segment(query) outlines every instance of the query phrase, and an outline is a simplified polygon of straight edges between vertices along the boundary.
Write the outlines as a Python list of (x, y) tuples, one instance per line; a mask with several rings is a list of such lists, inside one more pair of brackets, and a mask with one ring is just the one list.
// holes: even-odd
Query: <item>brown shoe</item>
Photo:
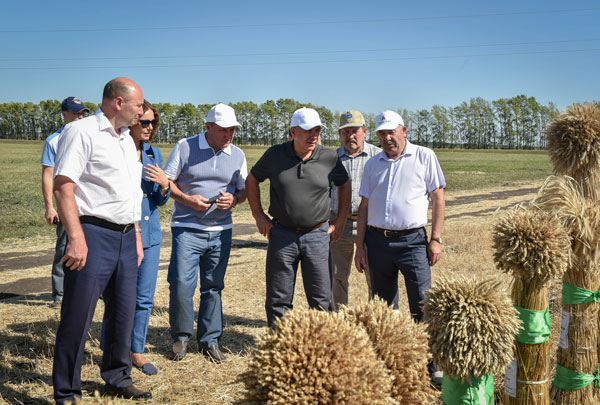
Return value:
[(104, 394), (109, 396), (122, 398), (129, 399), (144, 400), (148, 400), (152, 398), (151, 392), (141, 390), (132, 385), (125, 387), (117, 387), (107, 384), (106, 384), (104, 388)]
[(176, 361), (182, 360), (186, 355), (187, 351), (187, 346), (188, 342), (186, 341), (175, 341), (172, 347), (172, 350), (174, 355), (173, 359)]
[(214, 343), (213, 343), (209, 345), (208, 349), (201, 349), (202, 354), (203, 354), (208, 357), (216, 363), (222, 363), (228, 360), (226, 358), (225, 356), (221, 351), (218, 344)]

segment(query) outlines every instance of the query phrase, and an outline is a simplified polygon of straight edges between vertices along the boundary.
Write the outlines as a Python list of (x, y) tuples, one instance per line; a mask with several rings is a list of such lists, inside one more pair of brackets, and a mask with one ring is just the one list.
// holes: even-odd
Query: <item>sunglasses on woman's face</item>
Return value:
[(151, 123), (153, 127), (155, 127), (157, 123), (157, 120), (155, 119), (153, 120), (140, 120), (139, 122), (142, 128), (147, 128)]

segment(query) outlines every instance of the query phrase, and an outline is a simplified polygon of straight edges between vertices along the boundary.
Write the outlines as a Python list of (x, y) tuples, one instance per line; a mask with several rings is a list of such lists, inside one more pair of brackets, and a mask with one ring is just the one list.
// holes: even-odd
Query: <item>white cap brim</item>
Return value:
[(318, 126), (319, 126), (323, 129), (326, 129), (326, 126), (322, 124), (318, 124), (314, 125), (310, 124), (302, 124), (297, 126), (301, 127), (304, 130), (310, 130)]

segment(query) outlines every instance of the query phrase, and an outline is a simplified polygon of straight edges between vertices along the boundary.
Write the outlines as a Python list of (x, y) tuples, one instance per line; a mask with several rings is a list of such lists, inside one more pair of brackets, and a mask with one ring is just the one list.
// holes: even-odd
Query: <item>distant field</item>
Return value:
[[(0, 195), (0, 240), (11, 237), (28, 237), (36, 235), (49, 235), (54, 229), (45, 225), (43, 201), (41, 193), (41, 172), (40, 159), (43, 143), (38, 141), (20, 141), (0, 140), (0, 147), (3, 152), (3, 158), (0, 162), (0, 183), (3, 187), (3, 191)], [(543, 151), (457, 150), (436, 150), (439, 159), (446, 178), (448, 191), (467, 190), (505, 185), (542, 179), (551, 173), (551, 166), (547, 153)], [(249, 170), (263, 153), (266, 147), (247, 146), (242, 148), (246, 154)], [(166, 222), (170, 220), (171, 203), (161, 211), (161, 219)], [(159, 145), (166, 160), (174, 145)], [(268, 193), (267, 184), (263, 183), (263, 202), (266, 208), (268, 201)], [(243, 204), (236, 210), (245, 211), (249, 209), (247, 204)]]

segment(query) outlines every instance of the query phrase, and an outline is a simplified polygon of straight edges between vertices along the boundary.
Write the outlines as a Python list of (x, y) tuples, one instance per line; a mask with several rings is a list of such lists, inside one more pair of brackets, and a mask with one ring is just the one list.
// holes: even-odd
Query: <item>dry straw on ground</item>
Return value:
[[(583, 185), (571, 178), (551, 176), (546, 181), (534, 202), (545, 210), (555, 212), (562, 221), (565, 228), (572, 238), (572, 261), (563, 277), (563, 282), (592, 291), (597, 291), (600, 287), (600, 278), (598, 272), (600, 253), (600, 212), (596, 195), (593, 187)], [(598, 361), (598, 303), (592, 302), (581, 304), (563, 304), (563, 310), (569, 314), (568, 335), (568, 349), (558, 348), (557, 363), (578, 372), (593, 374), (596, 369)], [(560, 390), (553, 386), (551, 396), (553, 401), (558, 404), (571, 404), (594, 403), (594, 392), (593, 383), (585, 388), (578, 390)]]
[[(514, 276), (512, 298), (515, 305), (524, 308), (537, 311), (544, 311), (549, 307), (548, 286), (550, 281), (562, 275), (569, 262), (571, 240), (560, 219), (551, 211), (545, 211), (533, 204), (517, 206), (498, 222), (494, 229), (494, 261), (499, 269)], [(517, 377), (516, 396), (505, 395), (506, 404), (549, 404), (550, 370), (550, 358), (551, 340), (534, 344), (516, 342)]]
[(276, 329), (260, 339), (254, 352), (247, 371), (241, 377), (247, 389), (246, 397), (249, 402), (276, 404), (385, 404), (395, 403), (391, 398), (392, 376), (377, 356), (366, 332), (347, 321), (340, 314), (311, 310), (296, 309), (290, 311), (280, 320)]
[(482, 280), (471, 277), (458, 276), (453, 278), (443, 277), (428, 291), (423, 310), (427, 319), (427, 330), (430, 336), (430, 344), (434, 362), (448, 375), (469, 383), (472, 377), (479, 378), (487, 374), (503, 373), (506, 366), (513, 360), (514, 338), (520, 329), (520, 321), (509, 296), (499, 279), (486, 279)]
[(401, 404), (429, 404), (434, 403), (437, 395), (430, 387), (427, 365), (430, 359), (428, 351), (428, 336), (425, 330), (425, 324), (414, 322), (408, 311), (402, 311), (394, 310), (381, 299), (374, 300), (351, 307), (344, 307), (342, 315), (351, 322), (364, 328), (375, 348), (377, 354), (395, 378), (392, 388), (392, 397)]

